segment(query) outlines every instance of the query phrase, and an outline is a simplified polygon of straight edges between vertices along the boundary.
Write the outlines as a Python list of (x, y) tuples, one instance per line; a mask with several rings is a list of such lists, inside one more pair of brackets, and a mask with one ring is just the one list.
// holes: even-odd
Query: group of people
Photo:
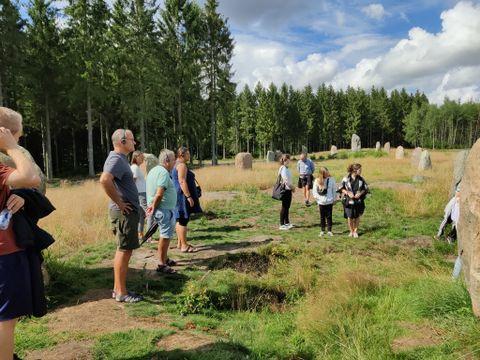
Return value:
[[(128, 291), (126, 285), (128, 266), (133, 250), (137, 249), (144, 238), (145, 220), (148, 227), (155, 225), (159, 229), (158, 254), (158, 265), (156, 271), (160, 273), (172, 274), (176, 272), (172, 267), (177, 263), (168, 257), (169, 243), (176, 231), (177, 237), (177, 247), (181, 252), (190, 253), (198, 251), (187, 240), (188, 223), (192, 214), (202, 212), (199, 201), (199, 193), (194, 173), (188, 169), (187, 164), (190, 160), (190, 151), (185, 147), (180, 147), (176, 154), (171, 150), (163, 149), (158, 156), (159, 163), (149, 171), (146, 179), (141, 167), (145, 160), (144, 154), (139, 151), (135, 151), (135, 139), (131, 130), (119, 129), (112, 134), (112, 143), (114, 148), (106, 159), (100, 181), (106, 193), (110, 199), (109, 214), (112, 232), (117, 236), (118, 245), (114, 260), (114, 285), (111, 297), (120, 302), (134, 303), (144, 299), (141, 295)], [(128, 155), (132, 153), (132, 158), (129, 164)]]
[[(310, 199), (310, 191), (319, 207), (321, 230), (319, 236), (333, 236), (332, 227), (332, 217), (333, 207), (337, 200), (341, 199), (344, 210), (344, 216), (347, 220), (350, 237), (358, 238), (358, 228), (360, 223), (360, 219), (365, 210), (365, 199), (370, 190), (365, 180), (361, 175), (362, 168), (360, 164), (356, 163), (350, 165), (347, 170), (348, 174), (343, 178), (339, 187), (337, 188), (335, 179), (326, 167), (320, 167), (317, 178), (314, 177), (315, 167), (313, 161), (308, 158), (307, 153), (302, 152), (297, 164), (297, 169), (299, 174), (298, 187), (303, 189), (304, 201), (306, 207), (311, 206)], [(289, 168), (291, 157), (289, 154), (284, 154), (280, 159), (281, 166), (278, 171), (279, 178), (283, 186), (283, 190), (281, 199), (282, 203), (280, 214), (280, 230), (290, 230), (293, 226), (289, 217), (289, 212), (292, 201), (292, 193), (296, 191), (292, 178), (292, 174)]]

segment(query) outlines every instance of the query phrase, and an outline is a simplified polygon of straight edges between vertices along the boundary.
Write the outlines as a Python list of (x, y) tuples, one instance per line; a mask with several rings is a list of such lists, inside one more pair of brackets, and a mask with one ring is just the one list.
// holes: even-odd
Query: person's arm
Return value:
[(40, 178), (36, 172), (32, 162), (19, 148), (15, 139), (9, 130), (0, 126), (0, 150), (6, 153), (11, 158), (15, 165), (16, 169), (11, 172), (7, 178), (4, 184), (10, 186), (18, 188), (27, 187), (37, 187), (40, 183)]
[(100, 183), (108, 197), (117, 205), (122, 213), (128, 214), (132, 209), (132, 205), (125, 203), (116, 190), (114, 183), (114, 177), (111, 173), (104, 171), (100, 178)]
[(312, 194), (315, 199), (319, 199), (320, 195), (318, 192), (318, 188), (319, 186), (318, 181), (316, 178), (313, 184), (312, 193)]
[(191, 208), (192, 207), (194, 206), (194, 202), (191, 196), (186, 179), (187, 173), (188, 170), (186, 165), (180, 162), (177, 166), (178, 178), (181, 189), (187, 200)]
[(362, 179), (363, 184), (362, 188), (355, 196), (356, 199), (359, 199), (365, 195), (368, 191), (368, 186), (364, 179)]
[(138, 171), (137, 173), (138, 166), (134, 164), (132, 166), (131, 164), (131, 168), (130, 166), (133, 176), (133, 178), (136, 184), (138, 177)]
[(161, 202), (163, 198), (165, 192), (165, 188), (162, 186), (160, 187), (158, 187), (155, 195), (152, 201), (152, 203), (149, 207), (149, 208), (156, 209)]

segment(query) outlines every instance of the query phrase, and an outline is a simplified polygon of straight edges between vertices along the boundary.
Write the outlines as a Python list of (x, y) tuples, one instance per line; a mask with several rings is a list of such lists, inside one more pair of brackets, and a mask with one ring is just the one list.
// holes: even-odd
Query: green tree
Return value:
[[(205, 6), (205, 25), (204, 40), (202, 48), (203, 56), (203, 61), (204, 83), (209, 103), (211, 140), (212, 152), (212, 165), (217, 165), (217, 156), (216, 115), (220, 105), (223, 107), (223, 112), (227, 114), (228, 103), (232, 101), (234, 86), (231, 81), (232, 74), (231, 67), (231, 60), (233, 52), (233, 39), (227, 24), (227, 20), (222, 17), (218, 10), (218, 0), (207, 0)], [(229, 118), (224, 115), (224, 119)]]

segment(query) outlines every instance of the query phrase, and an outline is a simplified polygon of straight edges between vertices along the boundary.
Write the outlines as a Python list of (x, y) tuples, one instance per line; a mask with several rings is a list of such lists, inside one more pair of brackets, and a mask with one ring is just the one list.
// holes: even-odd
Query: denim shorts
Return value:
[(160, 237), (166, 239), (170, 239), (173, 237), (175, 226), (176, 221), (175, 210), (164, 209), (158, 208), (160, 209), (156, 209), (153, 216), (159, 227), (159, 231)]

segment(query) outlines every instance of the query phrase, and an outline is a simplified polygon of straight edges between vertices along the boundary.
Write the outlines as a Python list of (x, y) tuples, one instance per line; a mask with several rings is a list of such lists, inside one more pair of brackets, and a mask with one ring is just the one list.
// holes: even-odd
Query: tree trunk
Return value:
[(107, 121), (105, 121), (105, 131), (106, 149), (106, 155), (107, 157), (110, 151), (110, 133), (109, 122)]
[(87, 88), (87, 125), (88, 139), (87, 154), (88, 160), (89, 176), (95, 176), (94, 165), (93, 142), (93, 131), (92, 114), (90, 92), (90, 86), (88, 83)]
[(53, 167), (52, 156), (51, 137), (50, 120), (48, 95), (46, 95), (45, 100), (45, 121), (46, 127), (45, 125), (46, 137), (46, 145), (45, 149), (46, 153), (46, 175), (48, 180), (51, 180), (53, 177)]
[(99, 122), (100, 124), (100, 133), (101, 149), (103, 153), (105, 150), (105, 144), (103, 134), (103, 123), (101, 117)]
[(216, 151), (216, 126), (215, 109), (213, 94), (210, 94), (210, 108), (211, 130), (211, 141), (212, 161), (212, 165), (214, 166), (218, 164), (217, 156)]
[(74, 171), (77, 171), (78, 167), (77, 155), (76, 144), (75, 131), (72, 127), (72, 145), (73, 159), (73, 163)]

